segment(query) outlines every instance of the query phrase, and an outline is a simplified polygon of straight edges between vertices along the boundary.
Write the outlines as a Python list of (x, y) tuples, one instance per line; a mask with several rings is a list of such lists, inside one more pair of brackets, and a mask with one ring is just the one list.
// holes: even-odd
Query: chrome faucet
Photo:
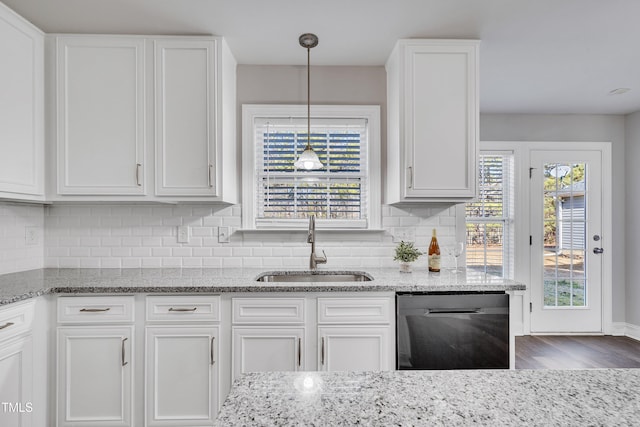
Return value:
[(313, 215), (309, 217), (309, 228), (308, 232), (307, 243), (311, 243), (311, 247), (310, 262), (309, 264), (310, 270), (315, 271), (317, 268), (317, 264), (322, 264), (327, 263), (327, 259), (326, 254), (323, 249), (323, 256), (316, 255), (315, 250), (315, 216)]

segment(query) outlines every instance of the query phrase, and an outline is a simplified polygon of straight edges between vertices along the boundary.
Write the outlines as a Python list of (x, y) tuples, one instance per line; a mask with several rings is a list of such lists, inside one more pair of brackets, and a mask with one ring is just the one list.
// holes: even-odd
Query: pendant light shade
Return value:
[(304, 151), (298, 158), (294, 165), (297, 169), (314, 170), (321, 169), (323, 166), (313, 148), (308, 144)]
[(310, 49), (318, 45), (318, 39), (316, 35), (309, 33), (304, 33), (299, 38), (299, 42), (302, 47), (307, 49), (307, 143), (305, 149), (294, 164), (297, 169), (312, 170), (322, 169), (323, 165), (320, 161), (317, 154), (313, 149), (310, 143), (311, 134), (310, 131)]

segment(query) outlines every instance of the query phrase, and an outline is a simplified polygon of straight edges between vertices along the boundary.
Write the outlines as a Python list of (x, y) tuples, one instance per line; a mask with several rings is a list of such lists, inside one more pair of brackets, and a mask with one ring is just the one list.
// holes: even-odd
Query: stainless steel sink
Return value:
[(278, 271), (276, 272), (266, 272), (259, 275), (255, 280), (261, 282), (347, 282), (370, 281), (374, 278), (365, 272), (343, 271)]

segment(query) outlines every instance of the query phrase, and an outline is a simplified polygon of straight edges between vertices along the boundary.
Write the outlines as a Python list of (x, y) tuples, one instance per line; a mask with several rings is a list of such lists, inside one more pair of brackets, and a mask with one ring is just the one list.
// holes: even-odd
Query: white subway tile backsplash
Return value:
[[(40, 264), (52, 267), (150, 268), (163, 267), (223, 267), (308, 268), (309, 245), (306, 241), (306, 230), (287, 233), (269, 232), (249, 232), (233, 233), (229, 243), (218, 243), (218, 226), (241, 227), (241, 209), (239, 205), (221, 208), (197, 205), (165, 206), (128, 206), (124, 205), (64, 206), (54, 205), (40, 210), (40, 219), (44, 226), (44, 242)], [(415, 233), (416, 246), (425, 251), (429, 243), (432, 227), (437, 229), (442, 242), (454, 239), (456, 226), (460, 219), (456, 217), (456, 210), (445, 206), (400, 208), (392, 206), (382, 206), (384, 233), (334, 232), (318, 231), (316, 247), (318, 251), (325, 250), (330, 262), (320, 268), (394, 266), (391, 229), (395, 227), (411, 228)], [(15, 222), (24, 221), (25, 213), (9, 216), (3, 237), (8, 232), (19, 235)], [(191, 238), (188, 243), (177, 243), (177, 225), (189, 225)], [(19, 237), (0, 240), (13, 249)]]

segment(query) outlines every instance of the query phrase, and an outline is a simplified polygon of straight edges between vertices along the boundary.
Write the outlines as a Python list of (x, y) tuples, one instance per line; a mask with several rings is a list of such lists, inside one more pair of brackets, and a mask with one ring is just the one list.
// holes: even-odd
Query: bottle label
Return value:
[(429, 269), (432, 270), (440, 270), (441, 258), (441, 256), (437, 254), (431, 254), (433, 255), (429, 255), (429, 261), (428, 259)]

